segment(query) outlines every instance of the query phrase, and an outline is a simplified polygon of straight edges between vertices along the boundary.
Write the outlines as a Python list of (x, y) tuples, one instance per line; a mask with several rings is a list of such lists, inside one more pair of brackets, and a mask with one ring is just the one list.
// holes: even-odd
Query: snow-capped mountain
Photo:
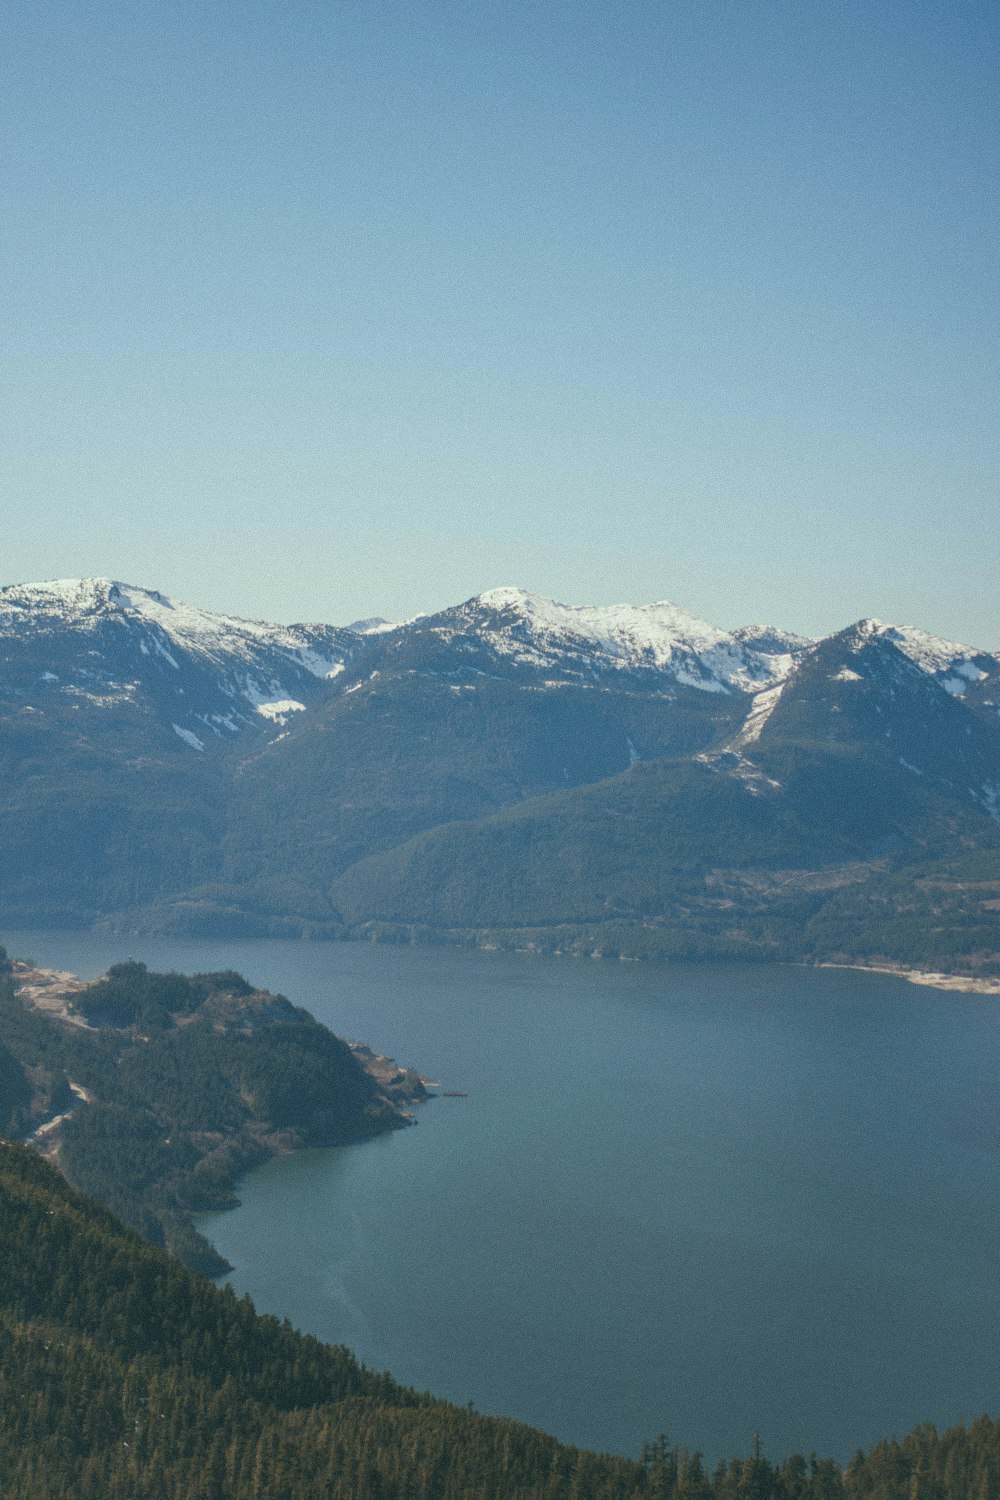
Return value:
[(979, 691), (972, 694), (973, 700), (981, 699), (991, 683), (996, 689), (1000, 672), (1000, 659), (995, 655), (939, 638), (913, 626), (896, 626), (874, 619), (864, 619), (853, 628), (856, 634), (852, 644), (856, 653), (863, 651), (866, 643), (875, 640), (891, 643), (923, 673), (955, 697), (966, 697), (971, 687), (978, 685)]
[(814, 644), (784, 681), (755, 694), (743, 726), (708, 758), (717, 760), (729, 751), (745, 758), (741, 773), (775, 740), (791, 738), (818, 744), (873, 744), (891, 752), (898, 764), (914, 775), (932, 777), (941, 787), (967, 795), (994, 815), (1000, 789), (1000, 722), (995, 695), (1000, 688), (1000, 658), (931, 635), (915, 627), (899, 627), (869, 618)]
[[(81, 709), (151, 701), (158, 715), (192, 750), (227, 741), (247, 729), (280, 729), (339, 686), (352, 692), (377, 675), (406, 672), (469, 681), (498, 678), (536, 687), (594, 686), (674, 696), (680, 689), (725, 700), (708, 717), (729, 722), (740, 747), (757, 740), (797, 672), (824, 644), (767, 625), (725, 631), (670, 602), (571, 607), (512, 587), (493, 588), (445, 611), (396, 624), (376, 617), (341, 627), (327, 624), (278, 625), (209, 612), (170, 599), (156, 591), (102, 578), (18, 585), (0, 589), (0, 694), (9, 694), (40, 713), (57, 700)], [(995, 713), (994, 692), (1000, 685), (1000, 658), (911, 628), (868, 619), (837, 635), (849, 656), (872, 655), (873, 643), (894, 648), (928, 683), (982, 711)], [(850, 681), (855, 670), (845, 656), (840, 681)]]
[(807, 701), (812, 713), (840, 716), (823, 726), (823, 733), (839, 739), (864, 708), (866, 732), (886, 736), (886, 724), (903, 719), (927, 740), (930, 719), (949, 715), (948, 700), (958, 700), (995, 728), (998, 711), (996, 696), (1000, 690), (1000, 657), (941, 639), (915, 627), (890, 625), (874, 619), (864, 619), (844, 630), (815, 643), (799, 656), (800, 671), (756, 695), (740, 738), (743, 743), (759, 739), (774, 714), (780, 722), (794, 698)]
[(274, 625), (208, 612), (170, 600), (158, 592), (106, 579), (85, 579), (13, 586), (0, 590), (0, 693), (13, 695), (38, 713), (57, 702), (83, 709), (151, 702), (184, 743), (196, 749), (266, 722), (281, 724), (308, 705), (321, 685), (339, 675), (360, 645), (356, 632), (328, 625)]
[[(354, 862), (332, 881), (332, 895), (347, 925), (381, 924), (400, 933), (497, 930), (497, 944), (516, 929), (525, 945), (625, 956), (817, 956), (847, 963), (860, 956), (944, 966), (958, 954), (971, 967), (1000, 964), (1000, 722), (997, 711), (1000, 659), (908, 628), (867, 620), (809, 645), (760, 626), (726, 636), (660, 605), (648, 611), (567, 611), (506, 593), (478, 599), (440, 619), (464, 618), (469, 643), (486, 634), (498, 659), (527, 657), (544, 674), (566, 661), (592, 669), (598, 651), (629, 664), (655, 659), (678, 688), (640, 695), (633, 672), (621, 669), (623, 692), (611, 692), (606, 670), (589, 699), (611, 701), (619, 739), (617, 775), (606, 770), (553, 796), (536, 795), (488, 815), (439, 817), (436, 827)], [(769, 682), (756, 662), (734, 659), (733, 644), (777, 660)], [(669, 733), (681, 726), (689, 739), (684, 748)], [(625, 767), (623, 740), (636, 759)]]
[(462, 604), (412, 623), (406, 631), (425, 642), (432, 640), (449, 649), (457, 663), (489, 656), (491, 670), (554, 683), (579, 682), (663, 690), (682, 686), (713, 694), (754, 693), (783, 680), (811, 642), (761, 626), (729, 633), (668, 601), (645, 605), (569, 606), (513, 588), (497, 588), (476, 596)]

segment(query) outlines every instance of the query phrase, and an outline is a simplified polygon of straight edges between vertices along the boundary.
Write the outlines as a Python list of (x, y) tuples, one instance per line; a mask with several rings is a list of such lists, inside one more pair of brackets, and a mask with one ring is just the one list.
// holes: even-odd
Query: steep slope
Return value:
[(952, 848), (1000, 843), (1000, 831), (984, 811), (926, 787), (882, 754), (829, 752), (783, 755), (784, 783), (776, 783), (744, 762), (713, 758), (700, 763), (659, 762), (641, 766), (603, 783), (531, 802), (488, 819), (431, 830), (397, 849), (359, 862), (337, 880), (333, 894), (350, 925), (372, 920), (470, 927), (592, 921), (608, 914), (641, 918), (667, 913), (680, 884), (720, 871), (818, 872), (847, 865), (938, 858)]
[(473, 1494), (487, 1500), (567, 1500), (587, 1494), (601, 1500), (634, 1500), (662, 1492), (639, 1462), (581, 1452), (523, 1425), (448, 1406), (359, 1366), (347, 1349), (323, 1345), (212, 1285), (125, 1229), (111, 1214), (67, 1186), (54, 1170), (27, 1148), (0, 1141), (0, 1250), (5, 1268), (0, 1289), (0, 1495), (6, 1500), (63, 1496), (86, 1500), (366, 1500), (457, 1500)]
[(426, 1097), (417, 1075), (367, 1064), (361, 1054), (284, 998), (256, 990), (237, 973), (157, 974), (132, 961), (117, 965), (92, 985), (10, 961), (0, 947), (0, 1127), (23, 1126), (72, 1180), (156, 1243), (166, 1243), (189, 1263), (216, 1274), (228, 1268), (193, 1228), (191, 1211), (230, 1206), (237, 1177), (268, 1156), (304, 1145), (342, 1144), (410, 1123), (401, 1103)]
[(637, 760), (695, 752), (724, 738), (744, 716), (743, 694), (713, 697), (679, 685), (660, 693), (628, 688), (507, 681), (482, 672), (409, 665), (415, 658), (408, 648), (403, 663), (382, 656), (379, 667), (356, 678), (348, 674), (343, 687), (277, 741), (244, 758), (238, 774), (239, 798), (227, 843), (232, 873), (239, 874), (241, 850), (251, 847), (253, 861), (281, 860), (280, 851), (295, 842), (295, 865), (331, 878), (357, 859), (440, 823), (478, 817), (559, 788), (587, 784), (621, 771)]
[(708, 1476), (700, 1456), (656, 1439), (640, 1462), (576, 1450), (519, 1423), (449, 1406), (361, 1367), (346, 1349), (323, 1345), (203, 1280), (123, 1228), (110, 1214), (68, 1187), (49, 1166), (23, 1146), (0, 1145), (0, 1496), (3, 1500), (71, 1496), (76, 1500), (341, 1500), (678, 1500), (871, 1500), (910, 1500), (919, 1493), (940, 1500), (977, 1500), (994, 1495), (1000, 1467), (1000, 1425), (984, 1417), (940, 1434), (929, 1424), (853, 1458), (845, 1471), (834, 1461), (792, 1455), (779, 1465), (761, 1457), (735, 1458)]
[(930, 646), (945, 647), (945, 643), (866, 620), (817, 644), (788, 679), (757, 734), (761, 748), (785, 738), (802, 742), (878, 744), (892, 753), (915, 774), (931, 776), (944, 787), (991, 801), (984, 789), (1000, 766), (1000, 720), (991, 694), (1000, 689), (1000, 665), (996, 658), (955, 647), (933, 653)]
[(82, 713), (71, 700), (60, 699), (39, 710), (21, 702), (16, 689), (0, 690), (0, 902), (10, 921), (28, 925), (74, 925), (106, 912), (137, 905), (190, 884), (216, 869), (231, 781), (219, 758), (193, 752), (146, 704), (135, 703), (125, 712), (105, 711), (98, 705)]

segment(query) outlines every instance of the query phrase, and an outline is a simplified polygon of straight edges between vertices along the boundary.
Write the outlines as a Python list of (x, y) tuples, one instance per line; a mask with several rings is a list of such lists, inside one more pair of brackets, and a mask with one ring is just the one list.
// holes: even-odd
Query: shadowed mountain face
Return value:
[(706, 912), (734, 912), (726, 942), (758, 944), (777, 881), (787, 898), (802, 870), (811, 888), (868, 890), (872, 879), (997, 848), (1000, 795), (1000, 659), (908, 628), (867, 621), (815, 643), (766, 626), (725, 632), (670, 604), (576, 609), (503, 588), (405, 625), (268, 626), (195, 611), (151, 592), (98, 579), (0, 591), (0, 840), (5, 853), (0, 902), (19, 921), (119, 919), (165, 930), (336, 933), (383, 924), (453, 930), (622, 921), (703, 930)]

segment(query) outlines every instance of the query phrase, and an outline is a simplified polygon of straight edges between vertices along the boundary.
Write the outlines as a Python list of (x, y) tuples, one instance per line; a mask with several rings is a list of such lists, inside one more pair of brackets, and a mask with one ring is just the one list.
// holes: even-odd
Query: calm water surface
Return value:
[(268, 1164), (243, 1185), (239, 1210), (206, 1217), (201, 1228), (235, 1265), (234, 1288), (324, 1339), (349, 1344), (368, 1365), (482, 1411), (512, 1414), (581, 1444), (633, 1454), (659, 1430), (710, 1455), (747, 1450), (755, 1428), (773, 1457), (798, 1448), (846, 1458), (853, 1448), (930, 1418), (941, 1424), (1000, 1407), (1000, 1027), (1000, 1001), (925, 991), (879, 975), (783, 968), (621, 966), (458, 952), (276, 942), (183, 942), (39, 932), (2, 937), (12, 952), (92, 976), (129, 951), (153, 966), (186, 970), (233, 967), (304, 1006), (339, 1033), (360, 1038), (470, 1097), (433, 1100), (419, 1109), (419, 1127), (347, 1149), (309, 1152)]

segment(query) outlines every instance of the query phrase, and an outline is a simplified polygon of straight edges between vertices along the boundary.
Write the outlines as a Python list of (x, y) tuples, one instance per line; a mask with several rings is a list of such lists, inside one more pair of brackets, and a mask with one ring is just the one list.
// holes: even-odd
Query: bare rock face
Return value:
[(374, 1079), (382, 1093), (396, 1104), (403, 1105), (422, 1102), (431, 1096), (428, 1091), (433, 1086), (431, 1081), (411, 1068), (401, 1066), (393, 1059), (377, 1053), (365, 1044), (351, 1040), (348, 1044), (353, 1054), (369, 1076)]

